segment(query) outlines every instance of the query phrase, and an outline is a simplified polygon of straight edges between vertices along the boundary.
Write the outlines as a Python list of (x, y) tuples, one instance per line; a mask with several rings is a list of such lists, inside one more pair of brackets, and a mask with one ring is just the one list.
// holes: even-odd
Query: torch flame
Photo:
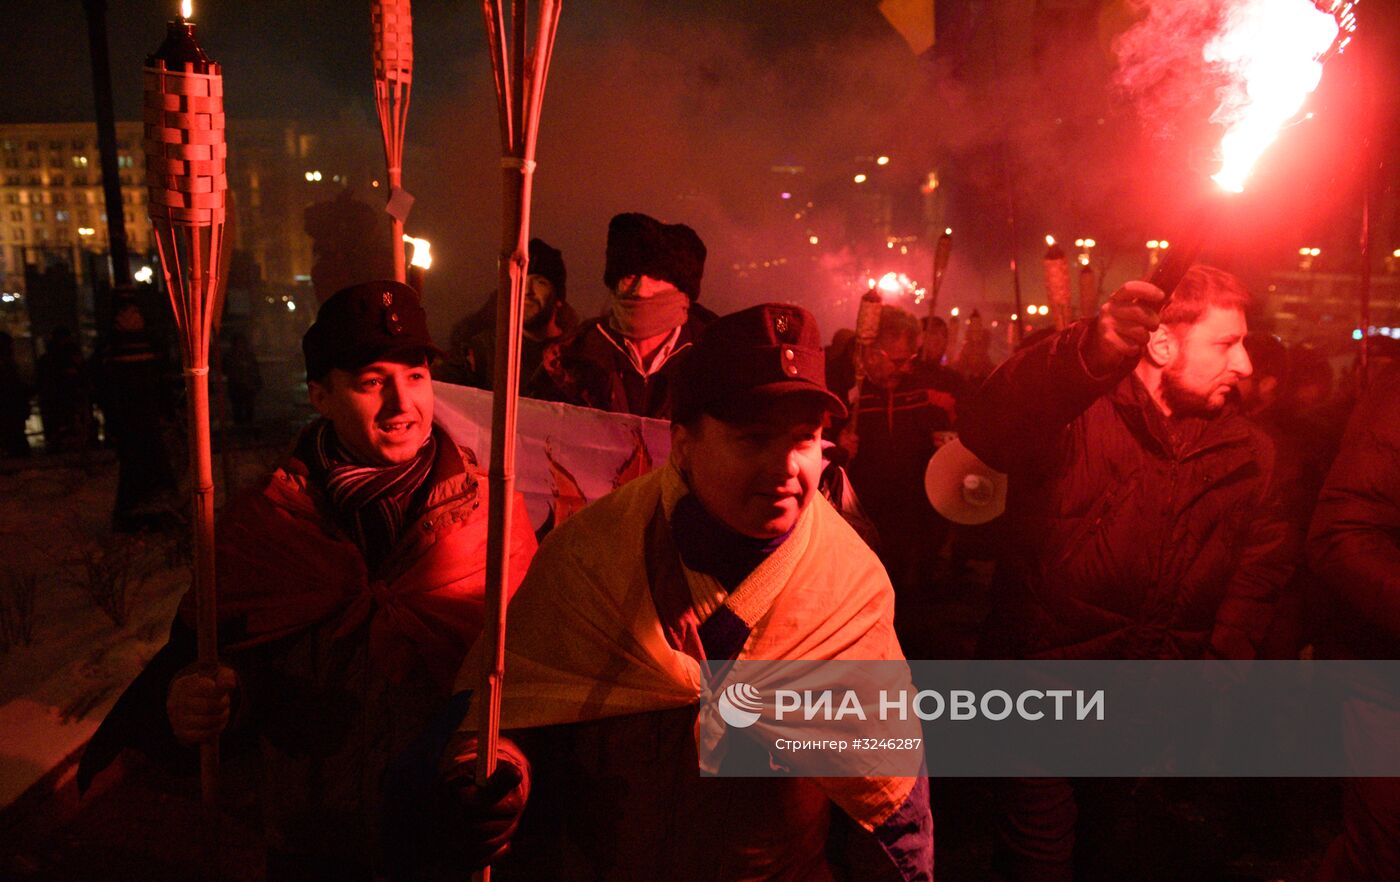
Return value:
[(1204, 47), (1204, 59), (1227, 72), (1232, 80), (1222, 91), (1222, 102), (1210, 120), (1227, 126), (1220, 147), (1222, 167), (1212, 178), (1226, 191), (1240, 192), (1258, 158), (1277, 137), (1279, 130), (1299, 113), (1303, 103), (1319, 83), (1324, 60), (1344, 46), (1355, 23), (1350, 3), (1333, 2), (1331, 12), (1320, 11), (1310, 0), (1244, 0), (1227, 13), (1224, 29)]
[(192, 18), (192, 0), (182, 0), (181, 5), (181, 17), (187, 20)]
[(410, 262), (412, 266), (419, 267), (426, 270), (430, 268), (432, 263), (429, 240), (411, 237), (405, 234), (402, 238), (404, 242), (412, 246), (413, 250)]

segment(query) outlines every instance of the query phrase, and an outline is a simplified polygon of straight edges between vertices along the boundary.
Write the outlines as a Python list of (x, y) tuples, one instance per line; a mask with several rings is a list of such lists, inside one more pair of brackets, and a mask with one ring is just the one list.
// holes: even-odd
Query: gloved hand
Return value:
[(173, 679), (167, 695), (166, 708), (169, 721), (176, 738), (184, 744), (192, 745), (215, 740), (228, 725), (233, 694), (238, 687), (238, 677), (233, 669), (223, 665), (211, 667), (197, 663), (181, 670)]
[(1096, 374), (1106, 374), (1117, 368), (1125, 358), (1137, 358), (1160, 323), (1160, 310), (1166, 297), (1162, 290), (1145, 281), (1129, 281), (1112, 294), (1102, 306), (1091, 332), (1086, 339), (1084, 355), (1088, 367)]
[(477, 740), (475, 736), (458, 733), (449, 744), (440, 767), (442, 780), (454, 797), (461, 816), (454, 826), (460, 833), (458, 856), (473, 870), (498, 860), (506, 852), (527, 803), (530, 789), (530, 764), (518, 746), (504, 737), (499, 738), (496, 770), (484, 785), (476, 785)]

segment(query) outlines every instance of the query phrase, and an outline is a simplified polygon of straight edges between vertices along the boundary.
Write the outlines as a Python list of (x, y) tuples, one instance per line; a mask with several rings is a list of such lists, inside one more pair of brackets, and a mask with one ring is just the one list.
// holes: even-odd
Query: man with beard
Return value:
[(609, 315), (587, 321), (560, 348), (558, 361), (547, 360), (528, 388), (530, 396), (609, 411), (658, 418), (670, 417), (673, 376), (682, 356), (715, 314), (697, 305), (707, 248), (694, 230), (684, 224), (666, 224), (641, 213), (616, 215), (609, 224), (604, 282), (612, 293)]
[[(998, 573), (998, 592), (978, 649), (984, 657), (1011, 659), (1254, 659), (1270, 623), (1277, 594), (1291, 574), (1298, 537), (1281, 515), (1274, 485), (1274, 445), (1229, 404), (1233, 389), (1253, 370), (1245, 348), (1247, 291), (1238, 279), (1217, 269), (1197, 265), (1187, 273), (1164, 309), (1162, 291), (1144, 282), (1128, 282), (1097, 314), (1019, 352), (995, 372), (962, 414), (962, 442), (988, 465), (1009, 475), (1006, 542)], [(999, 860), (1001, 871), (1011, 880), (1074, 879), (1075, 787), (1063, 778), (1006, 783)]]
[[(523, 311), (523, 329), (520, 352), (520, 385), (526, 385), (544, 361), (556, 359), (559, 345), (578, 325), (578, 315), (566, 301), (566, 266), (561, 252), (538, 237), (529, 241), (529, 264)], [(447, 352), (434, 373), (436, 379), (489, 390), (493, 387), (496, 332), (496, 300), (494, 295), (482, 308), (458, 322), (452, 329)]]

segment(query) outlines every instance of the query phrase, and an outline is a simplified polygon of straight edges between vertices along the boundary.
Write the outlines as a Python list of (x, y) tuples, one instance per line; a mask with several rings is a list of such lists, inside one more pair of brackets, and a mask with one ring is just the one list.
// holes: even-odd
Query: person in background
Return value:
[(881, 557), (898, 592), (928, 583), (949, 524), (934, 511), (924, 491), (923, 474), (944, 433), (953, 430), (957, 406), (952, 393), (932, 386), (933, 372), (916, 368), (920, 337), (919, 322), (911, 313), (889, 304), (882, 306), (875, 342), (857, 353), (866, 373), (853, 409), (853, 420), (840, 427), (837, 444), (847, 453), (850, 479), (879, 536)]
[(672, 381), (680, 359), (715, 314), (697, 305), (706, 254), (705, 245), (693, 229), (682, 224), (666, 224), (642, 213), (617, 214), (609, 223), (604, 281), (612, 296), (609, 315), (585, 321), (560, 347), (558, 361), (548, 361), (537, 371), (526, 395), (609, 411), (658, 418), (670, 417)]
[(26, 425), (30, 412), (31, 388), (22, 376), (15, 357), (13, 338), (9, 333), (0, 332), (0, 455), (8, 457), (26, 457), (31, 453), (26, 434)]
[(119, 466), (119, 477), (112, 518), (113, 529), (118, 532), (167, 529), (178, 524), (178, 486), (165, 438), (165, 429), (174, 416), (173, 402), (165, 383), (169, 374), (167, 359), (152, 339), (135, 296), (119, 289), (116, 293), (112, 331), (94, 354), (96, 386), (109, 443), (115, 448)]
[(92, 425), (91, 390), (80, 345), (69, 328), (60, 326), (53, 329), (46, 341), (45, 352), (36, 362), (36, 384), (46, 451), (51, 452), (78, 449), (87, 446)]
[[(557, 360), (560, 343), (579, 325), (578, 315), (567, 301), (567, 272), (562, 253), (542, 240), (534, 237), (529, 243), (529, 266), (523, 306), (523, 327), (520, 353), (519, 384), (523, 389), (546, 362)], [(435, 379), (490, 390), (494, 383), (496, 301), (494, 295), (482, 308), (458, 322), (452, 329), (448, 350), (435, 367)]]
[[(1308, 556), (1314, 573), (1331, 590), (1337, 610), (1319, 646), (1320, 657), (1340, 659), (1400, 659), (1400, 366), (1392, 366), (1378, 376), (1350, 419), (1342, 447), (1318, 498), (1308, 542)], [(1317, 877), (1320, 882), (1358, 882), (1400, 878), (1400, 778), (1352, 778), (1345, 782), (1342, 832), (1328, 850)], [(1381, 684), (1376, 701), (1348, 700), (1345, 738), (1349, 749), (1392, 751), (1400, 736), (1400, 710), (1393, 705), (1393, 684)]]
[(949, 331), (947, 323), (941, 317), (927, 316), (922, 320), (923, 340), (919, 354), (915, 361), (915, 370), (929, 387), (952, 395), (956, 402), (965, 396), (967, 383), (959, 373), (944, 363), (949, 341)]
[(222, 365), (226, 380), (234, 425), (241, 427), (250, 427), (254, 423), (256, 398), (264, 385), (256, 353), (246, 335), (239, 333), (230, 334), (230, 346)]
[(978, 310), (973, 310), (968, 319), (964, 334), (963, 346), (952, 366), (965, 382), (969, 390), (974, 394), (995, 368), (990, 355), (991, 340), (989, 331), (985, 326)]

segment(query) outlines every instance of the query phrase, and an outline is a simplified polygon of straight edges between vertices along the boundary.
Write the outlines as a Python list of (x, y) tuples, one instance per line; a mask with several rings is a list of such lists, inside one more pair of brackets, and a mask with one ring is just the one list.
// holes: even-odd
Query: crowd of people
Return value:
[[(16, 357), (13, 337), (0, 332), (0, 457), (31, 458), (36, 448), (47, 454), (83, 453), (103, 445), (115, 452), (118, 463), (118, 486), (111, 517), (112, 530), (125, 533), (168, 530), (184, 522), (175, 466), (183, 447), (169, 443), (169, 435), (183, 435), (182, 417), (183, 386), (169, 341), (152, 331), (142, 300), (131, 286), (110, 291), (111, 318), (86, 356), (78, 336), (67, 326), (57, 325), (43, 338), (41, 354), (34, 360), (32, 383)], [(256, 354), (246, 336), (236, 332), (227, 335), (228, 350), (220, 366), (234, 427), (251, 428), (262, 380)], [(30, 423), (38, 426), (39, 434), (31, 440)], [(38, 421), (32, 420), (37, 402)]]
[[(127, 747), (178, 765), (213, 738), (257, 756), (269, 879), (440, 879), (492, 862), (505, 879), (933, 879), (935, 837), (926, 778), (739, 778), (700, 775), (696, 719), (713, 663), (749, 659), (905, 659), (905, 600), (937, 589), (963, 535), (927, 501), (923, 474), (931, 456), (954, 438), (1009, 481), (988, 615), (976, 638), (977, 656), (992, 659), (1229, 659), (1392, 656), (1400, 636), (1400, 379), (1377, 358), (1345, 435), (1352, 390), (1336, 390), (1324, 360), (1246, 327), (1251, 295), (1239, 279), (1214, 267), (1194, 266), (1173, 293), (1130, 281), (1092, 316), (1029, 340), (993, 371), (980, 323), (952, 358), (946, 324), (885, 304), (872, 343), (838, 330), (829, 348), (806, 309), (768, 302), (720, 317), (699, 304), (706, 249), (694, 229), (630, 212), (608, 225), (605, 315), (581, 321), (568, 302), (563, 254), (537, 238), (531, 242), (520, 384), (522, 395), (670, 421), (671, 458), (536, 539), (519, 500), (488, 500), (483, 465), (434, 423), (433, 379), (490, 387), (496, 328), (490, 308), (459, 321), (444, 352), (433, 343), (416, 291), (395, 281), (350, 285), (326, 301), (302, 343), (311, 403), (319, 415), (268, 479), (230, 503), (218, 526), (221, 665), (195, 663), (189, 603), (173, 623), (170, 642), (120, 700), (84, 754), (79, 781), (87, 783)], [(1081, 780), (1039, 778), (998, 780), (995, 870), (1010, 881), (1093, 878)], [(477, 711), (488, 505), (516, 506), (498, 772), (476, 783)], [(1400, 788), (1387, 778), (1348, 782), (1344, 831), (1322, 862), (1326, 880), (1400, 878)], [(730, 732), (729, 756), (766, 749)]]

